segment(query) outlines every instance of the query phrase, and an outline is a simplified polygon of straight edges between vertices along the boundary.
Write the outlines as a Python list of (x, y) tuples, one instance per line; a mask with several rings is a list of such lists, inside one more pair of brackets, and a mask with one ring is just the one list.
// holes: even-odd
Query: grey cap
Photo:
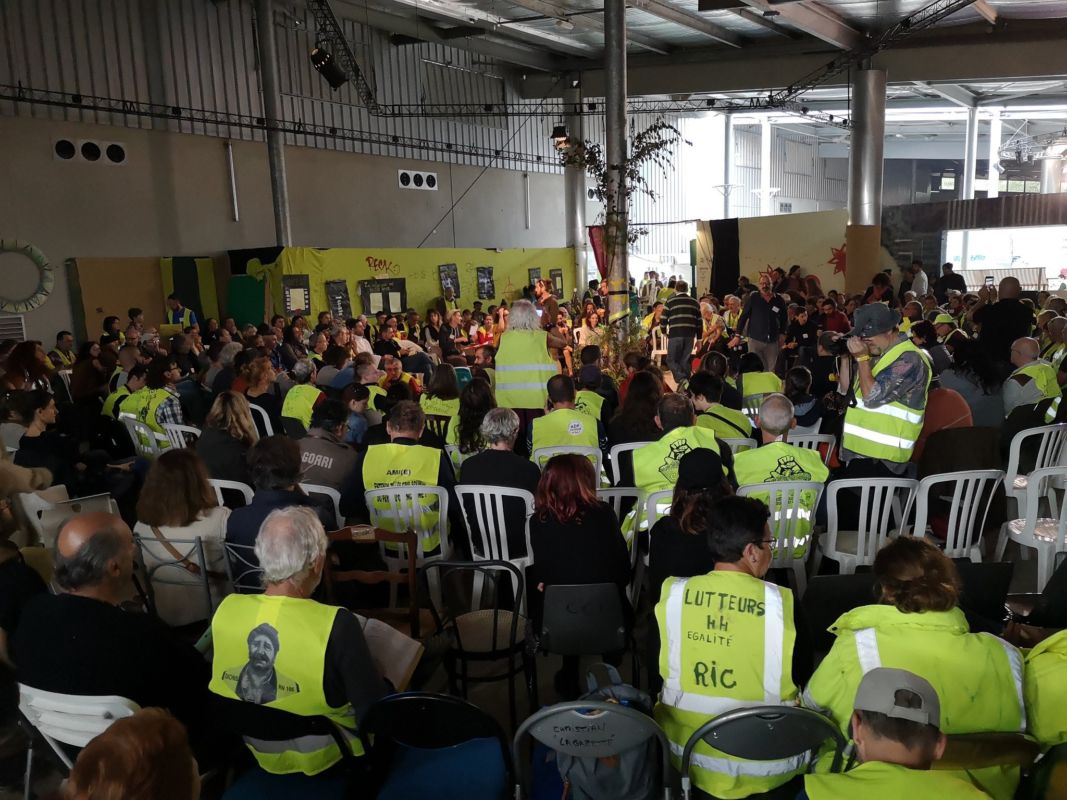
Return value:
[(871, 303), (858, 307), (854, 313), (854, 326), (851, 333), (862, 338), (888, 332), (894, 328), (901, 320), (901, 314), (882, 303)]
[[(892, 668), (876, 668), (866, 673), (858, 686), (854, 706), (855, 711), (865, 711), (883, 714), (891, 718), (900, 719), (940, 728), (940, 702), (936, 691), (927, 680), (909, 671)], [(898, 693), (904, 689), (919, 698), (917, 708), (913, 702), (906, 705), (899, 704)]]

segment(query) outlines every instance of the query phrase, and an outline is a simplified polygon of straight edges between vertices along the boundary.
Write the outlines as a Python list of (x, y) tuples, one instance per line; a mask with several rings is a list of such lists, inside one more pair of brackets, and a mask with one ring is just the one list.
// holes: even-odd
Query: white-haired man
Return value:
[[(263, 572), (264, 594), (230, 594), (220, 605), (212, 621), (213, 662), (210, 690), (225, 698), (255, 703), (302, 716), (326, 716), (338, 725), (345, 743), (357, 757), (363, 753), (356, 730), (358, 722), (369, 706), (389, 690), (372, 660), (359, 620), (350, 611), (310, 599), (322, 578), (327, 548), (326, 532), (313, 509), (289, 506), (269, 513), (256, 538), (255, 553)], [(342, 760), (341, 748), (333, 737), (303, 737), (288, 742), (285, 749), (250, 738), (245, 739), (262, 769), (270, 773), (320, 775)]]

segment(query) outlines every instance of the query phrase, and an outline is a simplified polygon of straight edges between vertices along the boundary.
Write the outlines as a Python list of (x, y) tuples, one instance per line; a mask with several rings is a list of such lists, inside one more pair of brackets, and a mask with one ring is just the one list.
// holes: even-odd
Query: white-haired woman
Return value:
[[(309, 599), (322, 579), (328, 542), (325, 531), (314, 510), (306, 507), (288, 507), (271, 511), (262, 524), (253, 549), (263, 571), (264, 594), (230, 595), (221, 603), (212, 621), (213, 659), (210, 691), (227, 698), (260, 704), (300, 700), (290, 709), (297, 714), (326, 716), (343, 729), (345, 742), (356, 756), (362, 754), (356, 728), (366, 709), (388, 691), (371, 657), (359, 619), (348, 610)], [(312, 749), (261, 752), (249, 745), (261, 766), (271, 772), (331, 775), (343, 759), (339, 745), (332, 739)]]

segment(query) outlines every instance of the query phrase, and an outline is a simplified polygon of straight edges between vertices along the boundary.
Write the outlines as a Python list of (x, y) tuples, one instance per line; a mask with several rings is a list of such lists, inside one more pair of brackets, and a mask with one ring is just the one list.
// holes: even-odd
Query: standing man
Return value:
[(168, 308), (167, 323), (180, 325), (183, 330), (197, 324), (197, 318), (194, 312), (190, 309), (184, 307), (180, 298), (176, 293), (171, 293), (168, 297), (166, 303)]
[(896, 330), (901, 317), (898, 312), (881, 303), (874, 303), (858, 307), (854, 318), (855, 324), (847, 344), (856, 368), (854, 388), (855, 404), (846, 409), (841, 454), (848, 478), (891, 477), (910, 476), (912, 451), (922, 429), (932, 371), (929, 359), (908, 337)]
[(676, 292), (666, 301), (664, 315), (668, 328), (667, 362), (677, 385), (687, 379), (691, 372), (691, 356), (695, 339), (701, 334), (702, 322), (699, 302), (688, 293), (688, 284), (684, 281), (679, 281), (676, 285)]
[(1020, 300), (1021, 286), (1016, 277), (1006, 277), (1000, 282), (998, 291), (984, 286), (978, 292), (979, 300), (969, 313), (971, 320), (979, 326), (977, 341), (987, 357), (1000, 367), (1002, 376), (1008, 374), (1012, 368), (1007, 365), (1012, 361), (1011, 350), (1014, 342), (1019, 338), (1028, 337), (1032, 330), (1034, 322), (1032, 309)]
[[(911, 280), (910, 291), (914, 292), (916, 298), (920, 298), (928, 294), (930, 289), (929, 283), (929, 279), (923, 267), (922, 261), (919, 258), (912, 261), (911, 269), (912, 273)], [(903, 297), (903, 291), (901, 296)]]
[(759, 291), (749, 294), (738, 322), (738, 328), (729, 344), (732, 349), (740, 344), (742, 334), (748, 337), (748, 350), (761, 356), (766, 371), (774, 371), (781, 347), (784, 343), (787, 320), (787, 308), (782, 299), (773, 293), (770, 275), (762, 274), (759, 279)]
[(954, 272), (954, 266), (952, 262), (947, 262), (942, 265), (942, 276), (936, 281), (935, 288), (936, 298), (939, 304), (945, 303), (947, 299), (947, 294), (949, 290), (956, 290), (962, 293), (966, 293), (967, 289), (963, 276)]
[(535, 283), (534, 291), (536, 302), (536, 307), (542, 312), (540, 316), (541, 328), (546, 330), (556, 328), (559, 310), (558, 302), (553, 294), (553, 286), (551, 280), (541, 279)]

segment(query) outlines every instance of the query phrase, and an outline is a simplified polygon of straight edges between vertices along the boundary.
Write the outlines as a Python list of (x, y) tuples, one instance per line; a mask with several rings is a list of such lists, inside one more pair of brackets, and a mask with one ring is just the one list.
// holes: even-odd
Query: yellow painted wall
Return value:
[(835, 289), (842, 292), (845, 287), (845, 274), (835, 271), (835, 251), (844, 250), (847, 211), (839, 209), (820, 212), (788, 214), (763, 217), (743, 218), (739, 220), (740, 260), (740, 274), (755, 281), (759, 273), (780, 266), (787, 270), (794, 264), (802, 266), (802, 274), (819, 276), (823, 292)]
[[(484, 308), (505, 298), (510, 302), (520, 297), (522, 288), (528, 283), (528, 269), (540, 268), (542, 277), (548, 279), (551, 268), (563, 270), (564, 290), (561, 300), (569, 299), (575, 287), (575, 256), (572, 248), (489, 250), (480, 249), (350, 248), (285, 248), (277, 260), (277, 271), (281, 274), (306, 274), (310, 275), (312, 315), (326, 309), (324, 281), (342, 279), (347, 281), (353, 312), (361, 313), (359, 280), (405, 278), (408, 306), (423, 313), (431, 302), (442, 293), (439, 278), (438, 265), (456, 263), (460, 281), (460, 308), (470, 308), (478, 298), (476, 267), (491, 265), (497, 297), (482, 300)], [(276, 309), (282, 308), (281, 281), (272, 275), (272, 287)]]

